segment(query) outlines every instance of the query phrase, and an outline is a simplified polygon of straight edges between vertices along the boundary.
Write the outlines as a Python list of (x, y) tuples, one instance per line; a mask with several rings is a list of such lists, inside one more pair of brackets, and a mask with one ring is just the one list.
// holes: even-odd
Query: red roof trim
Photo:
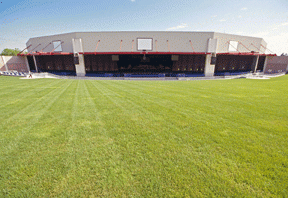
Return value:
[[(115, 55), (131, 55), (148, 54), (155, 55), (159, 54), (159, 55), (163, 54), (172, 55), (203, 55), (210, 54), (212, 53), (200, 52), (149, 52), (145, 51), (147, 52), (81, 52), (78, 54), (91, 55), (110, 55), (108, 54)], [(25, 56), (42, 55), (71, 55), (74, 53), (64, 52), (38, 52), (36, 53), (22, 54), (18, 54), (18, 56)]]
[[(110, 55), (108, 54), (115, 55), (131, 55), (136, 54), (134, 55), (144, 54), (148, 54), (155, 55), (159, 54), (159, 55), (163, 54), (170, 55), (203, 55), (210, 54), (212, 53), (200, 52), (150, 52), (144, 51), (146, 52), (81, 52), (78, 54), (91, 55)], [(73, 55), (73, 53), (69, 52), (38, 52), (36, 53), (22, 54), (18, 54), (18, 56), (22, 56), (45, 55)], [(270, 56), (278, 56), (275, 54), (263, 54), (247, 52), (239, 53), (217, 53), (217, 55), (249, 55)]]
[(21, 54), (18, 54), (18, 56), (26, 56), (41, 55), (71, 55), (74, 53), (64, 52), (38, 52), (36, 53)]
[(159, 54), (167, 54), (176, 55), (180, 55), (184, 54), (183, 55), (187, 54), (187, 55), (191, 54), (191, 55), (195, 54), (195, 55), (197, 54), (202, 55), (209, 54), (211, 53), (201, 52), (149, 52), (145, 51), (147, 52), (83, 52), (78, 54), (90, 55), (88, 54), (93, 55), (94, 53), (94, 55), (98, 54), (99, 55), (109, 54), (114, 55), (121, 55), (125, 54), (129, 55), (134, 54), (149, 54), (153, 55), (154, 53), (154, 55)]
[(217, 55), (253, 55), (258, 56), (256, 55), (263, 56), (278, 56), (275, 54), (263, 54), (248, 52), (242, 52), (240, 53), (217, 53)]

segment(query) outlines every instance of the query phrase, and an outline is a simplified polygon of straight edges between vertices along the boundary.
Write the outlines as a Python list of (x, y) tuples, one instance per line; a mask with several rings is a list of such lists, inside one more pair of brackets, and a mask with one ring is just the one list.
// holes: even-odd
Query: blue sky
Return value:
[(25, 48), (25, 43), (32, 37), (71, 32), (80, 31), (213, 31), (259, 37), (264, 38), (268, 44), (268, 48), (279, 55), (284, 52), (288, 54), (288, 0), (244, 0), (240, 1), (226, 0), (127, 0), (88, 0), (84, 1), (66, 0), (52, 0), (48, 1), (34, 0), (15, 1), (9, 0), (0, 0), (0, 52), (5, 48)]

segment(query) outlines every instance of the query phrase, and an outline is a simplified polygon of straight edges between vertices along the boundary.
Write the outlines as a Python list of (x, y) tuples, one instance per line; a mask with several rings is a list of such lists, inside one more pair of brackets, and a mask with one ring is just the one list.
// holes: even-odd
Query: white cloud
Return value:
[(214, 15), (213, 17), (212, 15), (212, 18), (216, 18), (217, 16), (218, 15)]
[(288, 22), (285, 22), (280, 24), (275, 24), (271, 27), (273, 31), (274, 30), (279, 30), (279, 31), (283, 30), (283, 25), (285, 29), (285, 26), (288, 26)]
[(253, 36), (263, 38), (266, 43), (267, 41), (267, 47), (269, 50), (266, 50), (265, 53), (270, 53), (270, 49), (274, 54), (275, 52), (278, 56), (279, 55), (283, 53), (288, 53), (288, 32), (283, 32), (279, 31), (275, 32), (275, 30), (271, 32), (261, 32), (253, 34), (250, 34), (250, 36)]
[(135, 0), (131, 0), (131, 2), (135, 2)]
[(221, 19), (220, 22), (222, 22), (226, 21), (226, 19)]
[(243, 8), (240, 9), (242, 10), (247, 10), (248, 8), (247, 7), (243, 7)]
[(252, 34), (250, 34), (250, 36), (263, 38), (263, 37), (268, 35), (271, 33), (266, 31), (264, 32), (260, 32)]
[(182, 29), (187, 27), (189, 26), (185, 23), (181, 23), (180, 25), (173, 27), (168, 28), (165, 30), (173, 30)]
[(238, 18), (242, 18), (241, 14), (240, 16), (239, 14)]
[(280, 55), (282, 53), (288, 53), (288, 47), (287, 49), (288, 43), (288, 33), (284, 32), (283, 32), (278, 35), (266, 36), (262, 38), (267, 42), (267, 48), (270, 49), (265, 51), (267, 52), (265, 53), (269, 53), (269, 51), (270, 50), (275, 53), (278, 55)]

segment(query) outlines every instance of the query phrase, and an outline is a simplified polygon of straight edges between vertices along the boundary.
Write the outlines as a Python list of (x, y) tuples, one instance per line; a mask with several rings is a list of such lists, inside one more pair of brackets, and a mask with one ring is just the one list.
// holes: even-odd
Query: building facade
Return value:
[(267, 61), (267, 56), (274, 56), (273, 54), (265, 53), (267, 44), (262, 38), (251, 37), (213, 32), (136, 32), (79, 32), (39, 37), (29, 39), (27, 43), (26, 42), (28, 54), (18, 54), (21, 56), (27, 56), (29, 66), (31, 70), (60, 73), (82, 76), (127, 76), (134, 77), (149, 76), (153, 77), (174, 76), (184, 76), (188, 77), (197, 76), (209, 76), (231, 74), (237, 74), (254, 71), (264, 71)]

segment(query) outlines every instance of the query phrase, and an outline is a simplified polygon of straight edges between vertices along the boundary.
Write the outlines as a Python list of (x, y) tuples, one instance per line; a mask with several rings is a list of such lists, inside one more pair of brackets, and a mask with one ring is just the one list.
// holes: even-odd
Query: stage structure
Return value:
[(26, 45), (28, 54), (20, 53), (19, 56), (27, 56), (30, 69), (39, 72), (49, 72), (62, 75), (92, 76), (99, 77), (191, 77), (240, 74), (249, 72), (264, 71), (267, 63), (267, 56), (276, 56), (266, 48), (267, 44), (262, 38), (251, 37), (236, 35), (213, 32), (162, 32), (130, 31), (128, 32), (79, 32), (39, 37), (29, 39)]

